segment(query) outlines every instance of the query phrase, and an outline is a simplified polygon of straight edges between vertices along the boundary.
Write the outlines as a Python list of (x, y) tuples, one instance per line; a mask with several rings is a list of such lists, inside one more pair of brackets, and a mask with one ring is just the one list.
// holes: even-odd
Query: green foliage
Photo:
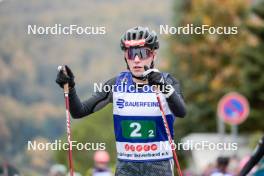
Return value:
[[(245, 25), (249, 19), (248, 15), (248, 10), (244, 1), (222, 1), (218, 0), (212, 1), (206, 1), (199, 0), (195, 1), (187, 1), (182, 3), (182, 10), (181, 19), (178, 19), (179, 15), (175, 16), (175, 26), (184, 25), (191, 23), (198, 27), (203, 24), (207, 24), (211, 26), (238, 26), (238, 34), (234, 35), (212, 35), (208, 34), (200, 35), (175, 35), (171, 36), (170, 44), (170, 51), (171, 65), (170, 70), (178, 79), (182, 81), (182, 88), (187, 105), (187, 116), (185, 120), (178, 120), (175, 128), (177, 136), (182, 136), (192, 132), (201, 132), (216, 131), (216, 109), (219, 99), (226, 93), (230, 91), (238, 91), (245, 95), (249, 100), (251, 108), (251, 112), (247, 121), (241, 125), (241, 131), (246, 132), (256, 131), (262, 129), (264, 125), (261, 119), (263, 114), (263, 105), (264, 76), (262, 72), (264, 65), (264, 52), (263, 37), (264, 29), (263, 20), (257, 20), (253, 17), (253, 25)], [(263, 18), (264, 3), (262, 1), (252, 9), (258, 16)], [(254, 38), (247, 30), (255, 35)], [(176, 14), (180, 14), (177, 10)], [(257, 21), (260, 25), (256, 25)]]
[(248, 29), (251, 34), (256, 40), (255, 42), (250, 42), (245, 46), (241, 52), (243, 59), (240, 60), (239, 65), (242, 69), (241, 70), (241, 81), (243, 86), (239, 89), (248, 97), (251, 108), (251, 112), (250, 117), (247, 122), (247, 123), (242, 125), (242, 129), (247, 131), (252, 130), (263, 129), (264, 124), (263, 120), (264, 106), (264, 76), (263, 72), (264, 64), (264, 0), (260, 0), (253, 8), (253, 11), (257, 17), (252, 19), (250, 23), (247, 25)]
[[(245, 20), (247, 12), (246, 5), (242, 0), (237, 1), (203, 0), (182, 1), (181, 12), (181, 19), (179, 19), (177, 14), (174, 25), (177, 26), (185, 26), (188, 24), (194, 24), (194, 26), (210, 25), (215, 27), (220, 26), (227, 27), (238, 26), (238, 34), (233, 35), (201, 34), (192, 34), (186, 35), (182, 34), (172, 35), (170, 42), (170, 52), (171, 64), (170, 71), (182, 82), (182, 89), (187, 105), (187, 117), (183, 120), (179, 120), (176, 124), (176, 136), (182, 136), (192, 132), (216, 132), (216, 109), (219, 98), (229, 91), (235, 91), (241, 84), (239, 77), (240, 75), (240, 69), (237, 65), (237, 62), (240, 58), (239, 51), (246, 41), (246, 34), (243, 33), (244, 28), (241, 21)], [(179, 13), (179, 11), (174, 13)]]

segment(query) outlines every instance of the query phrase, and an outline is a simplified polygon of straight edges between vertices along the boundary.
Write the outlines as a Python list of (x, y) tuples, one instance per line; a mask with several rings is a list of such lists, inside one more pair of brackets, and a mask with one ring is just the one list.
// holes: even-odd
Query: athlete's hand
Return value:
[(153, 85), (162, 86), (166, 84), (163, 76), (162, 73), (160, 73), (158, 69), (150, 69), (146, 66), (144, 66), (145, 72), (143, 74), (144, 77), (147, 77), (149, 85)]
[(163, 76), (163, 74), (157, 69), (150, 69), (146, 66), (144, 66), (145, 72), (143, 74), (144, 77), (147, 77), (149, 85), (153, 85), (158, 86), (159, 90), (168, 98), (171, 94), (172, 95), (175, 90), (172, 85), (168, 84)]
[(71, 70), (67, 65), (65, 65), (65, 69), (67, 74), (67, 76), (62, 69), (58, 71), (57, 75), (56, 82), (62, 89), (64, 85), (68, 83), (70, 88), (74, 88), (75, 84), (74, 79), (74, 75)]

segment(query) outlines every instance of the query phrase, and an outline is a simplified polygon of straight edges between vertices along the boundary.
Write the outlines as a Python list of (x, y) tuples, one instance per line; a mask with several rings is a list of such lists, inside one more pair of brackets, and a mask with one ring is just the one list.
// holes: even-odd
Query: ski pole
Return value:
[(176, 152), (172, 147), (172, 139), (168, 124), (164, 110), (162, 106), (159, 94), (159, 87), (157, 86), (155, 91), (157, 99), (159, 106), (162, 116), (163, 123), (165, 127), (165, 130), (167, 134), (173, 155), (174, 162), (176, 163), (178, 175), (181, 176), (182, 176), (182, 172), (180, 166)]
[[(69, 146), (68, 153), (69, 166), (70, 172), (70, 176), (73, 176), (73, 169), (72, 154), (72, 150), (71, 133), (70, 115), (69, 108), (69, 95), (68, 97), (69, 91), (69, 87), (68, 83), (66, 84), (64, 84), (64, 95), (65, 99), (66, 113), (66, 122), (67, 138)], [(58, 66), (58, 71), (61, 71), (61, 69), (66, 76), (67, 74), (65, 66)]]
[(264, 154), (264, 135), (259, 141), (259, 142), (254, 151), (250, 159), (244, 166), (238, 175), (239, 176), (244, 176), (248, 175), (248, 174), (255, 165), (263, 158)]

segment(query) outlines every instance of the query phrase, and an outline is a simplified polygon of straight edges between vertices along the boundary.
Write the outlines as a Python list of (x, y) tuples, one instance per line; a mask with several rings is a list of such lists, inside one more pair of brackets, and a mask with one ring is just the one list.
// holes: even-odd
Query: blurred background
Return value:
[[(30, 176), (47, 175), (54, 164), (61, 164), (67, 167), (67, 151), (37, 151), (27, 150), (28, 141), (49, 142), (66, 139), (64, 99), (62, 91), (55, 82), (58, 65), (65, 64), (69, 65), (75, 74), (76, 88), (79, 95), (83, 101), (93, 93), (93, 83), (103, 82), (113, 77), (126, 68), (119, 45), (121, 35), (128, 29), (135, 26), (146, 26), (159, 33), (159, 25), (180, 26), (191, 24), (199, 26), (206, 24), (212, 26), (238, 26), (238, 34), (232, 35), (193, 34), (185, 35), (159, 35), (161, 47), (158, 54), (157, 66), (160, 70), (169, 72), (181, 82), (183, 92), (187, 107), (187, 118), (175, 120), (175, 141), (193, 139), (214, 141), (217, 136), (217, 104), (221, 97), (230, 92), (235, 91), (243, 95), (248, 99), (250, 106), (250, 112), (247, 120), (238, 127), (238, 151), (231, 153), (220, 153), (235, 162), (233, 169), (234, 174), (238, 169), (238, 164), (244, 157), (249, 156), (263, 134), (264, 126), (263, 116), (264, 112), (264, 54), (264, 0), (167, 0), (163, 1), (153, 0), (138, 1), (118, 0), (92, 0), (86, 1), (72, 0), (0, 0), (0, 161), (2, 173), (8, 165), (21, 174)], [(115, 144), (112, 117), (112, 104), (100, 111), (83, 120), (72, 120), (72, 139), (81, 142), (104, 142), (110, 155), (109, 167), (114, 170), (115, 164)], [(42, 26), (66, 25), (75, 24), (79, 26), (106, 26), (106, 35), (27, 35), (27, 27), (34, 24)], [(215, 163), (220, 154), (216, 152), (210, 154), (192, 151), (179, 151), (180, 162), (187, 175), (200, 175), (208, 169), (215, 167)], [(83, 175), (91, 175), (91, 170), (94, 165), (93, 156), (95, 151), (77, 151), (73, 150), (74, 169)], [(225, 139), (230, 140), (231, 125), (226, 125), (226, 132)]]

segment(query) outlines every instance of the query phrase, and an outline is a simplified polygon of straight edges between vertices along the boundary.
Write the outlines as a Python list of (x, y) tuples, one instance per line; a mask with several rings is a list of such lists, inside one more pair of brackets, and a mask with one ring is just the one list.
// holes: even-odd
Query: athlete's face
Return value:
[[(156, 52), (144, 47), (143, 50), (128, 50), (130, 49), (125, 50), (125, 58), (132, 74), (136, 76), (142, 76), (143, 72), (145, 71), (144, 68), (145, 65), (149, 67), (154, 60), (156, 55)], [(139, 54), (136, 54), (137, 53)]]

